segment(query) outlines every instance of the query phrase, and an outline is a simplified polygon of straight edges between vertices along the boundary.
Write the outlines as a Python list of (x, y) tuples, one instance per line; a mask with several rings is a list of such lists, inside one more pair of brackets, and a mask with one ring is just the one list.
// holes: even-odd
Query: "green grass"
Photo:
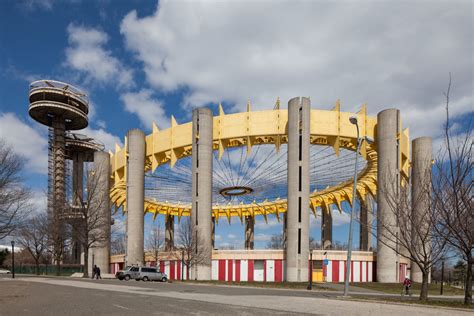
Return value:
[(464, 305), (463, 300), (449, 300), (429, 299), (429, 297), (427, 301), (421, 301), (416, 298), (410, 298), (412, 299), (407, 298), (403, 299), (399, 298), (373, 297), (358, 297), (353, 300), (359, 301), (362, 300), (382, 302), (393, 303), (398, 303), (419, 305), (434, 306), (438, 306), (456, 308), (474, 310), (474, 305)]
[[(221, 285), (244, 286), (248, 286), (260, 288), (273, 288), (296, 289), (307, 289), (308, 283), (286, 282), (233, 282), (211, 281), (200, 281), (190, 280), (188, 281), (181, 281), (184, 283), (208, 284), (213, 285)], [(333, 289), (324, 286), (324, 284), (318, 283), (313, 283), (313, 290), (323, 290), (332, 291)], [(182, 282), (180, 281), (172, 281), (175, 282)]]
[[(374, 282), (370, 283), (351, 283), (351, 285), (361, 288), (364, 288), (378, 291), (391, 294), (400, 294), (402, 290), (403, 286), (401, 283), (381, 283)], [(464, 290), (456, 288), (450, 286), (445, 284), (443, 291), (443, 295), (449, 296), (450, 295), (464, 295)], [(428, 289), (428, 295), (440, 295), (440, 284), (429, 284)], [(413, 283), (411, 288), (411, 292), (415, 295), (419, 295), (421, 288), (421, 283)]]

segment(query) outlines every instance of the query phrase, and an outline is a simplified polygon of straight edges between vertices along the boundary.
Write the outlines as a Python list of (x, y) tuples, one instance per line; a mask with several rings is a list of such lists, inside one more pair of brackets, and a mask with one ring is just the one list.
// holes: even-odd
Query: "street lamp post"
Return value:
[(310, 265), (309, 270), (310, 268), (309, 283), (307, 289), (308, 290), (312, 290), (312, 286), (313, 280), (312, 275), (313, 277), (313, 251), (314, 250), (310, 249)]
[(14, 250), (14, 244), (15, 244), (14, 240), (11, 241), (12, 249), (12, 278), (15, 278), (15, 269), (14, 254), (15, 253)]
[[(355, 211), (355, 202), (357, 191), (356, 192), (357, 184), (357, 169), (359, 152), (361, 144), (363, 139), (359, 137), (359, 128), (357, 118), (356, 116), (353, 116), (348, 120), (357, 127), (357, 138), (356, 153), (355, 164), (353, 185), (352, 204), (350, 216), (349, 230), (348, 245), (347, 257), (346, 262), (346, 271), (345, 278), (344, 291), (343, 296), (348, 296), (349, 284), (351, 262), (352, 248), (352, 241), (353, 219)], [(366, 136), (364, 138), (369, 144), (374, 141)]]

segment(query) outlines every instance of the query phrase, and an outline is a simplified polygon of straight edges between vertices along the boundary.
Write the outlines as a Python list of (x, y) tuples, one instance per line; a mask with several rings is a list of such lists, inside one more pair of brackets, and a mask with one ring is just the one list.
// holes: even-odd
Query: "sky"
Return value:
[[(88, 94), (91, 109), (89, 126), (81, 132), (100, 140), (109, 150), (122, 143), (127, 131), (132, 128), (140, 128), (150, 134), (153, 120), (162, 129), (170, 126), (171, 114), (180, 123), (189, 122), (193, 107), (208, 106), (217, 114), (217, 105), (221, 102), (226, 113), (244, 111), (249, 100), (253, 110), (272, 109), (278, 96), (284, 105), (293, 96), (310, 96), (313, 108), (330, 109), (338, 98), (344, 111), (357, 111), (366, 102), (369, 115), (375, 115), (384, 108), (400, 108), (403, 125), (410, 128), (411, 139), (426, 135), (434, 138), (435, 150), (441, 145), (446, 91), (450, 72), (452, 77), (450, 104), (456, 132), (462, 133), (464, 121), (473, 114), (473, 1), (251, 1), (233, 1), (45, 0), (2, 0), (0, 4), (0, 136), (24, 157), (26, 166), (25, 181), (34, 190), (38, 210), (44, 208), (47, 179), (47, 129), (27, 116), (29, 82), (40, 79), (53, 79), (66, 82), (81, 88)], [(218, 247), (228, 246), (243, 247), (243, 227), (237, 218), (230, 225), (223, 219), (216, 228), (216, 242)], [(267, 225), (258, 217), (255, 232), (257, 247), (264, 248), (271, 235), (281, 232), (281, 225), (272, 216)], [(348, 215), (334, 212), (334, 240), (347, 241)], [(320, 221), (311, 217), (311, 234), (316, 240), (320, 240)], [(146, 216), (146, 229), (163, 222), (160, 218), (154, 223)]]

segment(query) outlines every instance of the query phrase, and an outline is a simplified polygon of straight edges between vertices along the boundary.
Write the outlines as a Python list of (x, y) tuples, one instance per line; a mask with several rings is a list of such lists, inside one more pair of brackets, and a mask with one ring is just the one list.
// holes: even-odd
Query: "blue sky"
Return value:
[[(249, 99), (254, 110), (272, 108), (278, 96), (284, 105), (290, 97), (303, 95), (311, 97), (313, 108), (329, 109), (339, 97), (344, 111), (356, 111), (367, 101), (370, 116), (388, 107), (400, 107), (404, 126), (410, 127), (411, 137), (430, 136), (434, 138), (435, 149), (439, 147), (444, 113), (444, 93), (450, 71), (453, 78), (451, 106), (458, 133), (462, 133), (464, 119), (472, 114), (473, 106), (473, 48), (472, 1), (413, 1), (409, 2), (339, 1), (328, 3), (313, 1), (291, 2), (282, 1), (270, 2), (175, 1), (75, 0), (7, 0), (0, 3), (0, 135), (24, 156), (28, 171), (24, 176), (38, 198), (38, 208), (44, 207), (43, 193), (46, 185), (46, 129), (30, 119), (27, 113), (28, 82), (45, 78), (68, 82), (84, 89), (89, 95), (92, 110), (89, 127), (84, 133), (96, 138), (110, 148), (116, 143), (121, 144), (128, 129), (139, 127), (149, 134), (153, 120), (162, 128), (169, 127), (171, 114), (181, 123), (189, 121), (192, 107), (209, 105), (217, 114), (217, 104), (221, 101), (227, 113), (244, 110)], [(218, 245), (233, 244), (239, 248), (243, 243), (243, 227), (236, 218), (230, 226), (222, 220), (216, 230)], [(271, 217), (269, 225), (256, 224), (257, 247), (263, 247), (270, 235), (281, 231), (281, 226)], [(334, 240), (347, 241), (347, 216), (335, 214)], [(318, 223), (314, 222), (310, 233), (319, 241), (320, 232)], [(147, 228), (152, 225), (147, 216)]]

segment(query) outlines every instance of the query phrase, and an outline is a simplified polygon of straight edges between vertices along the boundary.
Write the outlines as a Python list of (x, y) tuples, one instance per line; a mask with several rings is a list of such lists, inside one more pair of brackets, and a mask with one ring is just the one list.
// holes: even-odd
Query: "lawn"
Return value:
[(390, 298), (384, 297), (358, 297), (353, 300), (359, 301), (362, 300), (382, 302), (393, 303), (398, 303), (422, 305), (437, 306), (465, 309), (474, 309), (474, 305), (464, 305), (463, 300), (446, 300), (432, 299), (428, 299), (428, 301), (420, 301), (416, 298), (394, 298), (388, 297)]
[[(351, 285), (361, 288), (364, 288), (392, 294), (400, 294), (402, 290), (403, 286), (401, 283), (379, 283), (373, 282), (371, 283), (351, 283)], [(444, 285), (443, 295), (464, 295), (464, 290), (449, 286), (450, 285)], [(440, 284), (433, 284), (429, 284), (428, 291), (429, 295), (440, 295)], [(419, 295), (421, 288), (421, 283), (413, 283), (411, 290), (414, 295)]]
[[(276, 288), (299, 289), (307, 289), (308, 283), (292, 282), (233, 282), (211, 281), (199, 281), (192, 280), (188, 281), (184, 281), (182, 282), (191, 283), (219, 285), (246, 286), (265, 288)], [(325, 286), (323, 283), (313, 283), (313, 290), (322, 290), (333, 291), (333, 289)]]

